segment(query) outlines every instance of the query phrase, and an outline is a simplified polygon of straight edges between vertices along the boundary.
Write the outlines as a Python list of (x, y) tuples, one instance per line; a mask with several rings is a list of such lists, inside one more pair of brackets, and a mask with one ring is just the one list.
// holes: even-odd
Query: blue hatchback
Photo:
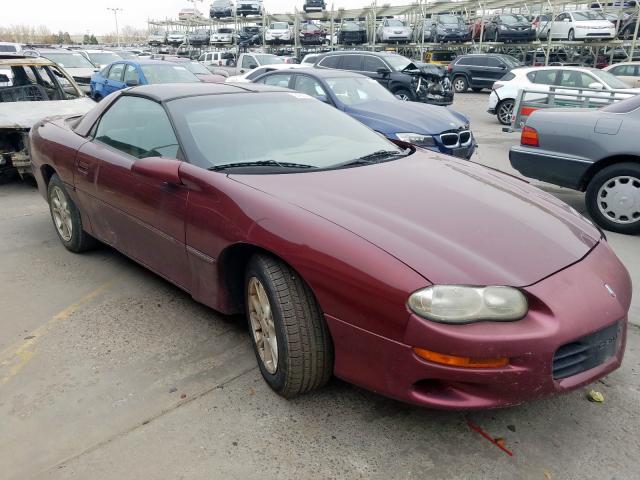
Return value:
[(94, 100), (98, 101), (111, 93), (131, 86), (164, 83), (180, 83), (201, 82), (198, 78), (186, 68), (178, 64), (159, 60), (150, 60), (130, 61), (124, 60), (114, 62), (108, 65), (99, 72), (92, 75), (90, 85), (90, 95)]
[(421, 147), (467, 159), (471, 157), (476, 147), (476, 142), (470, 130), (469, 120), (466, 116), (447, 107), (404, 101), (398, 99), (375, 80), (360, 74), (339, 70), (309, 68), (309, 69), (274, 70), (256, 78), (253, 82), (293, 89), (316, 98), (343, 111), (391, 140), (401, 140)]

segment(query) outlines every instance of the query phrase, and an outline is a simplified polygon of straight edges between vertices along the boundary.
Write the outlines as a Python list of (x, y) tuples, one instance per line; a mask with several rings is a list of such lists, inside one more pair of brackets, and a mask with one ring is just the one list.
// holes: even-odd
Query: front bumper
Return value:
[(487, 111), (491, 114), (495, 114), (496, 112), (497, 105), (500, 101), (500, 99), (498, 95), (495, 90), (492, 90), (489, 96), (488, 107)]
[[(390, 397), (413, 404), (442, 409), (476, 409), (514, 406), (542, 397), (571, 391), (598, 379), (618, 368), (622, 362), (626, 339), (627, 315), (631, 297), (631, 285), (628, 272), (605, 243), (600, 243), (581, 261), (531, 286), (523, 288), (529, 300), (530, 310), (524, 319), (512, 322), (486, 322), (464, 325), (449, 325), (430, 322), (411, 314), (402, 340), (398, 341), (376, 335), (325, 314), (335, 345), (335, 374), (340, 378)], [(564, 378), (554, 379), (554, 357), (559, 348), (617, 323), (618, 334), (604, 340), (611, 345), (611, 354), (589, 369)], [(478, 358), (509, 357), (510, 365), (500, 368), (461, 368), (432, 363), (417, 356), (413, 351), (413, 346), (447, 354)], [(615, 298), (604, 288), (607, 283), (615, 293)]]
[(499, 36), (500, 40), (517, 41), (530, 41), (535, 40), (536, 36), (536, 32), (531, 30), (525, 31), (512, 31), (506, 30), (508, 31), (499, 31)]
[(469, 32), (438, 32), (437, 35), (439, 39), (443, 41), (464, 42), (468, 41), (472, 38)]

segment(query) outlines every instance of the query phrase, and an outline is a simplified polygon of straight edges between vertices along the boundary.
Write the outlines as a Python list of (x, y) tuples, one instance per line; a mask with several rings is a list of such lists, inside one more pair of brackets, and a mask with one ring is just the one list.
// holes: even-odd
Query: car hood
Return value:
[(89, 78), (94, 74), (96, 69), (94, 68), (73, 68), (63, 67), (67, 73), (69, 73), (72, 77), (76, 77)]
[(87, 97), (70, 100), (44, 101), (29, 101), (0, 103), (0, 128), (13, 128), (30, 129), (33, 125), (47, 117), (56, 116), (65, 116), (80, 115), (84, 114), (96, 106), (95, 102)]
[(375, 101), (366, 103), (356, 106), (345, 107), (345, 112), (360, 117), (373, 119), (387, 124), (394, 127), (395, 133), (402, 132), (409, 133), (438, 134), (448, 130), (456, 130), (468, 124), (468, 119), (463, 115), (448, 108), (415, 102), (407, 102), (398, 100), (397, 102)]
[(597, 244), (601, 236), (599, 230), (571, 208), (550, 195), (518, 179), (467, 161), (419, 150), (411, 156), (394, 161), (359, 167), (329, 171), (274, 175), (230, 175), (230, 178), (304, 209), (348, 230), (390, 254), (435, 284), (503, 285), (524, 286), (532, 284), (580, 260)]

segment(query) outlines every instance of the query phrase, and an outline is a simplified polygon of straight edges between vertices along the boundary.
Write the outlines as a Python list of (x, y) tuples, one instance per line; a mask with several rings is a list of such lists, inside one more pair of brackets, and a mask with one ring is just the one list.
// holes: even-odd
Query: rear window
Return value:
[(617, 113), (622, 114), (629, 113), (636, 110), (636, 109), (640, 108), (640, 94), (633, 97), (607, 106), (601, 109), (602, 111), (612, 113)]
[(337, 68), (337, 66), (339, 62), (340, 57), (336, 55), (334, 56), (329, 56), (322, 59), (320, 61), (318, 64), (319, 66), (327, 68)]
[(16, 46), (12, 45), (0, 45), (0, 52), (17, 52), (18, 50)]

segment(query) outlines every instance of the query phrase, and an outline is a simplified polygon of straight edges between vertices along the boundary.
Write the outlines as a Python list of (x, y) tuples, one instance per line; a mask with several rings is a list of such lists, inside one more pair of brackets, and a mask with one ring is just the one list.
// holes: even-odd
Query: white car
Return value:
[(264, 32), (265, 38), (265, 43), (291, 43), (293, 39), (293, 33), (291, 28), (288, 23), (284, 22), (272, 22)]
[(88, 50), (72, 50), (81, 54), (86, 58), (94, 65), (99, 68), (103, 68), (113, 62), (122, 60), (122, 57), (113, 52), (108, 50), (94, 49)]
[(70, 74), (86, 95), (90, 92), (90, 84), (91, 76), (96, 72), (96, 68), (85, 56), (80, 53), (73, 51), (61, 49), (39, 49), (38, 52), (40, 56), (48, 59), (54, 62), (64, 69), (69, 74)]
[(394, 42), (409, 42), (412, 34), (412, 30), (405, 21), (391, 18), (392, 19), (387, 18), (382, 21), (376, 32), (376, 40), (381, 43)]
[(311, 53), (313, 54), (309, 54), (305, 55), (300, 63), (301, 66), (312, 67), (315, 63), (320, 55), (319, 53)]
[[(617, 90), (623, 90), (632, 94), (640, 94), (640, 89), (634, 89), (610, 73), (597, 69), (585, 67), (564, 67), (526, 67), (513, 69), (502, 78), (494, 83), (489, 97), (488, 112), (496, 115), (499, 122), (504, 125), (509, 125), (518, 93), (522, 89), (530, 89), (548, 91), (551, 86), (577, 88), (586, 88), (606, 91)], [(563, 90), (557, 90), (560, 94)]]
[[(583, 10), (579, 11), (570, 11), (564, 12), (558, 15), (552, 23), (551, 21), (546, 29), (551, 36), (551, 39), (565, 39), (569, 41), (591, 39), (613, 39), (616, 34), (616, 29), (614, 24), (606, 19), (600, 12), (589, 10)], [(548, 32), (541, 32), (545, 39)]]
[(219, 28), (215, 33), (211, 34), (210, 39), (210, 44), (215, 45), (217, 44), (222, 45), (228, 45), (234, 43), (235, 35), (235, 29), (226, 27), (224, 28)]
[(621, 62), (604, 68), (603, 71), (607, 71), (626, 83), (635, 88), (640, 87), (640, 62)]
[(224, 83), (249, 83), (263, 74), (271, 71), (278, 70), (282, 70), (296, 68), (309, 68), (309, 65), (293, 64), (286, 64), (274, 64), (262, 66), (249, 71), (241, 75), (231, 76), (226, 79)]
[(186, 42), (186, 34), (183, 32), (177, 31), (173, 31), (175, 32), (170, 32), (167, 37), (167, 43), (171, 45), (176, 46), (180, 45)]

